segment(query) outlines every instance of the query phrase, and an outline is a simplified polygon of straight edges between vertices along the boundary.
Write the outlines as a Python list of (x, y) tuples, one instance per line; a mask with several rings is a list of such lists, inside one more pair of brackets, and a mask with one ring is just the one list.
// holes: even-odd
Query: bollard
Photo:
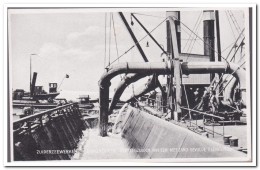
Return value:
[(230, 140), (230, 146), (233, 147), (238, 147), (238, 138), (236, 137), (232, 137), (228, 140)]
[(230, 145), (230, 138), (233, 136), (229, 135), (224, 135), (223, 139), (224, 141), (224, 145)]

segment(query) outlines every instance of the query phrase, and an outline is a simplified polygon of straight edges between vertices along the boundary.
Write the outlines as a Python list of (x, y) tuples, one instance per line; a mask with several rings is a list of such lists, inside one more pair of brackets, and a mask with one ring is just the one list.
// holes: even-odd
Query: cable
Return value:
[[(114, 62), (118, 60), (126, 54), (131, 50), (144, 39), (149, 35), (147, 34), (143, 37), (136, 43), (127, 50), (122, 54), (110, 63), (110, 65), (114, 63)], [(168, 17), (167, 17), (154, 28), (149, 32), (150, 34), (155, 30), (163, 23), (165, 22)]]
[[(201, 12), (193, 28), (193, 30), (196, 30), (197, 26), (199, 23), (201, 17), (203, 13), (204, 12)], [(188, 41), (187, 41), (183, 49), (184, 52), (185, 50), (185, 49), (188, 43)], [(192, 36), (192, 32), (190, 32), (189, 36), (189, 40)], [(196, 36), (196, 38), (197, 38), (197, 37)], [(191, 42), (190, 43), (191, 45)], [(189, 48), (188, 47), (188, 49), (189, 49)], [(188, 51), (188, 50), (187, 49), (187, 51)]]
[[(119, 57), (119, 55), (117, 43), (117, 38), (115, 29), (114, 22), (113, 14), (112, 13), (112, 17), (113, 25), (114, 35), (116, 47), (117, 57)], [(119, 60), (118, 61), (119, 63)]]
[(111, 12), (110, 15), (110, 19), (109, 28), (110, 26), (109, 31), (109, 57), (108, 64), (110, 67), (110, 51), (111, 47), (110, 49), (111, 45), (111, 22), (112, 18), (111, 20), (112, 16), (111, 18), (112, 14)]
[(231, 28), (232, 34), (233, 32), (234, 40), (235, 38), (236, 37), (233, 29), (229, 18), (226, 10), (225, 13), (227, 17), (229, 24)]
[(233, 56), (231, 57), (230, 62), (231, 62), (236, 55), (237, 51), (238, 53), (239, 48), (242, 48), (242, 46), (244, 42), (243, 42), (245, 38), (246, 37), (244, 37), (236, 50)]
[[(235, 42), (233, 46), (229, 52), (226, 58), (227, 59), (231, 53), (233, 49), (236, 45), (238, 41), (240, 38), (240, 37), (243, 33), (245, 29), (246, 28), (244, 28), (239, 35)], [(243, 38), (244, 38), (244, 37), (243, 36)]]
[(241, 32), (241, 29), (232, 11), (228, 10), (228, 12), (233, 23), (238, 33)]
[(134, 14), (140, 15), (153, 17), (160, 18), (165, 18), (163, 17), (152, 15), (144, 14), (138, 13), (131, 13)]
[(225, 49), (221, 51), (221, 53), (225, 52), (229, 47), (234, 46), (234, 42), (232, 42), (232, 43), (228, 45)]
[[(187, 62), (190, 55), (195, 44), (195, 42), (198, 42), (196, 41), (198, 37), (196, 35), (194, 40), (193, 41), (193, 45), (191, 41), (192, 46), (189, 48), (188, 49), (188, 55), (186, 59), (186, 63)], [(198, 30), (201, 23), (202, 17), (201, 18), (199, 24), (198, 24), (196, 29), (195, 32), (197, 34), (198, 34)], [(201, 14), (201, 16), (202, 16), (202, 15)], [(189, 49), (190, 49), (190, 50), (189, 51)]]
[[(201, 15), (201, 12), (193, 28), (193, 30), (195, 30)], [(184, 46), (183, 51), (185, 51), (185, 49), (189, 41), (188, 40), (187, 42)], [(189, 34), (189, 38), (187, 38), (189, 39), (187, 40), (191, 39), (192, 33), (190, 32)]]
[(228, 64), (228, 61), (215, 50), (211, 47), (210, 46), (210, 45), (206, 43), (203, 39), (191, 30), (188, 26), (178, 19), (176, 17), (172, 16), (174, 18), (176, 18), (174, 19), (181, 22), (179, 23), (183, 23), (181, 24), (194, 34), (206, 45), (210, 48), (217, 54), (221, 56), (221, 58), (223, 58)]
[(245, 56), (245, 54), (243, 54), (243, 55), (239, 60), (237, 63), (239, 63)]
[(105, 13), (105, 49), (104, 62), (104, 69), (106, 65), (106, 26), (107, 22), (106, 24), (107, 20), (106, 22), (107, 18), (107, 13)]
[[(113, 14), (112, 12), (112, 17), (113, 29), (114, 33), (115, 43), (116, 47), (117, 57), (119, 57), (118, 47), (117, 42), (116, 29), (115, 31), (114, 19)], [(122, 80), (122, 76), (120, 73), (120, 80)], [(119, 63), (119, 58), (118, 61)]]

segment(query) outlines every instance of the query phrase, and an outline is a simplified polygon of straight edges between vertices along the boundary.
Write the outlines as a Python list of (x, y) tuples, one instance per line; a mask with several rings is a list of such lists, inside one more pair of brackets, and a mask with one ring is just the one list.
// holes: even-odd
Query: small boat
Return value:
[(79, 105), (78, 103), (79, 107), (79, 108), (86, 109), (92, 109), (94, 106), (93, 102), (94, 104), (96, 100), (90, 100), (90, 99), (89, 95), (82, 95), (78, 97), (79, 101)]
[(34, 73), (33, 78), (32, 84), (31, 85), (30, 92), (26, 92), (25, 90), (21, 89), (16, 89), (13, 93), (12, 97), (13, 101), (13, 107), (16, 108), (33, 107), (39, 109), (49, 109), (54, 108), (58, 106), (59, 102), (54, 101), (56, 97), (61, 93), (57, 92), (57, 83), (49, 83), (49, 93), (46, 92), (43, 88), (43, 86), (35, 86), (36, 81), (37, 73)]

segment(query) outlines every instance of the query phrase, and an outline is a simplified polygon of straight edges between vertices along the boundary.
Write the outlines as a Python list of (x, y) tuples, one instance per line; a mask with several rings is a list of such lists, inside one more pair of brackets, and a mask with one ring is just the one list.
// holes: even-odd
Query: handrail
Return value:
[(213, 117), (218, 118), (222, 120), (226, 119), (223, 117), (218, 116), (210, 114), (209, 114), (202, 112), (196, 110), (183, 107), (179, 107), (182, 109), (193, 111), (201, 114)]
[(13, 122), (13, 125), (16, 125), (30, 120), (33, 119), (40, 117), (46, 114), (50, 114), (55, 111), (59, 110), (63, 108), (67, 108), (66, 107), (75, 105), (78, 103), (72, 103), (65, 105), (61, 106), (51, 109), (38, 113), (24, 117), (20, 119)]

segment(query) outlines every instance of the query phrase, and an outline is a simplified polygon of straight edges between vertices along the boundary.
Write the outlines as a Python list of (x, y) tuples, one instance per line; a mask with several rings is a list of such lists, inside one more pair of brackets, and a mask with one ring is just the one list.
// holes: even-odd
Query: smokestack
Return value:
[(33, 76), (31, 88), (31, 96), (34, 96), (35, 86), (37, 77), (37, 73), (35, 72), (33, 72)]
[[(210, 61), (214, 62), (215, 60), (215, 43), (214, 36), (215, 32), (214, 23), (215, 19), (215, 15), (213, 10), (205, 10), (204, 12), (203, 10), (203, 15), (204, 19), (203, 23), (204, 47), (204, 55), (208, 55), (210, 59)], [(211, 82), (214, 78), (215, 74), (213, 72), (210, 77)]]

